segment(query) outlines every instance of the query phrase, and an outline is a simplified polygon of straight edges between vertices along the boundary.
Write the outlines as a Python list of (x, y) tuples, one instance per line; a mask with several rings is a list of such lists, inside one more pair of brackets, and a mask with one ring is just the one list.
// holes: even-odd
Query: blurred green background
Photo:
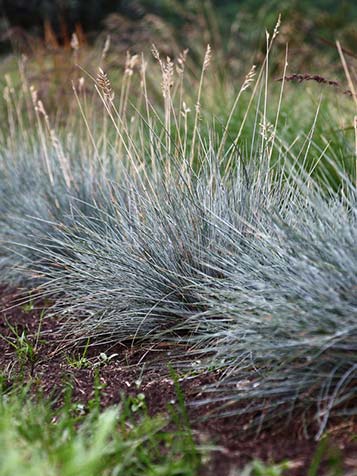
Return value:
[[(336, 46), (336, 40), (340, 41), (354, 81), (356, 76), (357, 40), (357, 2), (326, 0), (309, 1), (303, 0), (112, 0), (0, 0), (1, 9), (0, 30), (0, 87), (16, 92), (14, 96), (22, 98), (16, 109), (26, 107), (26, 97), (21, 93), (24, 81), (33, 86), (57, 126), (67, 123), (67, 117), (74, 117), (76, 108), (71, 83), (76, 83), (89, 75), (96, 76), (99, 65), (109, 74), (117, 99), (121, 93), (128, 52), (132, 55), (143, 53), (150, 65), (147, 79), (153, 102), (157, 108), (161, 108), (161, 73), (156, 67), (150, 50), (154, 42), (163, 58), (169, 55), (175, 62), (185, 48), (189, 49), (184, 80), (185, 100), (189, 108), (194, 109), (203, 56), (208, 42), (213, 48), (210, 70), (204, 85), (204, 109), (207, 121), (214, 121), (216, 132), (220, 133), (241, 84), (253, 64), (262, 65), (266, 54), (266, 29), (272, 33), (281, 13), (281, 22), (278, 35), (269, 58), (269, 120), (274, 121), (281, 83), (275, 81), (283, 74), (286, 44), (289, 48), (287, 73), (318, 75), (327, 79), (325, 83), (316, 81), (290, 82), (286, 84), (279, 127), (280, 136), (287, 144), (295, 142), (297, 147), (301, 147), (313, 123), (317, 109), (319, 113), (315, 126), (314, 147), (308, 152), (312, 163), (319, 161), (321, 153), (329, 142), (333, 161), (355, 174), (355, 157), (353, 124), (354, 106), (351, 96), (342, 93), (350, 88)], [(241, 105), (232, 116), (231, 127), (234, 132), (240, 125), (249, 99), (247, 95), (241, 101)], [(139, 69), (137, 66), (131, 82), (132, 91), (140, 91)], [(247, 141), (255, 124), (253, 115), (248, 121)], [(325, 84), (329, 81), (339, 81), (338, 89)], [(90, 81), (86, 80), (83, 92), (91, 91)], [(110, 37), (110, 49), (104, 46)], [(77, 45), (72, 44), (75, 32)], [(324, 171), (329, 166), (324, 162)]]
[(282, 44), (289, 43), (296, 68), (315, 66), (326, 58), (331, 62), (336, 61), (337, 57), (333, 46), (337, 38), (341, 41), (346, 49), (354, 50), (357, 38), (356, 22), (357, 18), (357, 2), (352, 1), (316, 0), (312, 2), (308, 0), (167, 0), (1, 0), (0, 5), (1, 14), (0, 29), (1, 50), (5, 52), (14, 49), (28, 52), (35, 38), (41, 38), (54, 47), (55, 41), (61, 46), (68, 44), (73, 31), (77, 31), (88, 44), (94, 44), (102, 34), (111, 33), (113, 43), (120, 49), (141, 52), (154, 38), (157, 43), (160, 39), (166, 48), (168, 54), (177, 47), (191, 47), (199, 43), (210, 42), (214, 49), (218, 50), (234, 64), (233, 56), (249, 48), (257, 53), (264, 49), (265, 38), (264, 31), (273, 27), (280, 12), (283, 20), (279, 42)]

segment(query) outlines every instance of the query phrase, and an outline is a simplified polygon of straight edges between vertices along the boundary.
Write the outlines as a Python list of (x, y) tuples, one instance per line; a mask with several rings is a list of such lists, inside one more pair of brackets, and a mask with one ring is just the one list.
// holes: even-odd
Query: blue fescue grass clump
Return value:
[[(160, 58), (155, 50), (163, 75), (164, 119), (153, 110), (144, 87), (141, 94), (147, 116), (140, 112), (133, 119), (125, 120), (124, 106), (116, 107), (108, 78), (101, 70), (95, 86), (103, 103), (102, 130), (91, 132), (87, 118), (88, 136), (86, 140), (70, 141), (63, 147), (51, 128), (42, 103), (36, 102), (39, 130), (36, 139), (19, 147), (14, 140), (1, 150), (0, 215), (0, 266), (4, 278), (8, 283), (25, 284), (34, 289), (34, 295), (50, 298), (53, 302), (49, 313), (63, 319), (64, 328), (73, 339), (92, 338), (97, 342), (140, 341), (179, 343), (191, 359), (198, 358), (202, 367), (220, 370), (220, 378), (214, 387), (206, 388), (206, 402), (218, 402), (221, 414), (242, 413), (263, 416), (265, 422), (296, 412), (311, 414), (318, 424), (320, 437), (331, 415), (356, 414), (357, 344), (357, 274), (356, 189), (349, 178), (322, 151), (322, 156), (341, 178), (339, 190), (316, 181), (304, 168), (313, 144), (311, 132), (303, 149), (297, 154), (277, 136), (278, 113), (274, 126), (266, 119), (267, 93), (261, 90), (260, 97), (265, 95), (261, 123), (259, 102), (250, 147), (241, 150), (239, 134), (228, 144), (230, 115), (220, 141), (216, 144), (213, 132), (203, 135), (199, 116), (203, 77), (209, 65), (211, 51), (207, 48), (196, 106), (193, 130), (188, 135), (187, 108), (181, 97), (179, 107), (182, 124), (172, 109), (175, 98), (170, 98), (173, 64)], [(253, 69), (246, 79), (236, 100), (255, 81)], [(181, 354), (175, 355), (177, 364), (191, 366)], [(112, 123), (116, 137), (108, 132), (108, 121)], [(50, 133), (44, 136), (43, 121)]]
[[(224, 176), (219, 171), (214, 154), (210, 148), (204, 166), (188, 180), (174, 170), (167, 176), (165, 171), (158, 172), (155, 179), (125, 176), (117, 181), (99, 184), (101, 197), (108, 197), (106, 205), (94, 200), (83, 207), (78, 198), (70, 201), (71, 212), (44, 234), (43, 239), (30, 247), (32, 256), (27, 258), (27, 269), (35, 271), (40, 282), (38, 293), (55, 300), (50, 313), (62, 318), (66, 329), (73, 339), (92, 338), (98, 342), (134, 341), (145, 340), (178, 342), (203, 361), (200, 365), (222, 369), (222, 379), (213, 387), (207, 388), (205, 401), (218, 402), (221, 414), (242, 413), (263, 414), (266, 422), (281, 415), (312, 412), (322, 434), (330, 415), (355, 413), (357, 366), (356, 355), (357, 309), (356, 292), (357, 280), (356, 191), (346, 179), (344, 193), (329, 193), (316, 184), (279, 175), (268, 168), (262, 156), (260, 165), (253, 161), (249, 168), (239, 167)], [(43, 220), (34, 217), (33, 225), (41, 232)], [(25, 245), (12, 244), (20, 251)]]
[[(206, 160), (208, 164), (197, 174), (192, 174), (189, 182), (172, 169), (169, 178), (163, 170), (152, 180), (125, 178), (115, 184), (110, 183), (111, 199), (104, 208), (97, 204), (87, 208), (85, 213), (72, 202), (72, 219), (69, 225), (64, 222), (38, 247), (34, 246), (34, 255), (30, 269), (36, 269), (44, 283), (42, 294), (56, 298), (53, 313), (65, 316), (73, 334), (107, 340), (127, 340), (153, 337), (158, 340), (165, 331), (184, 333), (198, 333), (198, 327), (204, 326), (203, 338), (211, 327), (215, 333), (218, 324), (204, 317), (211, 307), (210, 294), (215, 292), (216, 283), (222, 282), (230, 272), (230, 262), (222, 267), (217, 257), (224, 261), (229, 253), (248, 254), (251, 240), (255, 239), (255, 228), (266, 229), (269, 209), (288, 209), (288, 193), (279, 193), (279, 187), (272, 183), (265, 167), (259, 177), (254, 177), (252, 171), (239, 167), (225, 178), (221, 175), (210, 150)], [(38, 259), (37, 255), (43, 255), (45, 261)]]
[(77, 155), (76, 151), (70, 150), (72, 161), (68, 160), (69, 173), (66, 177), (58, 164), (58, 158), (53, 150), (46, 156), (46, 163), (42, 160), (43, 150), (38, 144), (29, 144), (24, 142), (21, 147), (8, 150), (3, 148), (1, 152), (0, 167), (1, 172), (0, 193), (1, 244), (0, 249), (0, 267), (4, 283), (15, 285), (24, 285), (31, 286), (42, 281), (42, 277), (38, 272), (38, 267), (50, 265), (44, 250), (46, 246), (53, 247), (55, 237), (60, 236), (62, 227), (72, 228), (75, 223), (74, 209), (95, 219), (94, 204), (104, 212), (106, 207), (111, 208), (110, 185), (104, 187), (102, 183), (109, 184), (101, 164), (92, 163), (89, 168)]
[[(285, 424), (287, 415), (295, 416), (294, 409), (315, 418), (321, 435), (331, 415), (356, 414), (357, 378), (356, 341), (357, 333), (357, 263), (356, 192), (351, 187), (348, 199), (329, 198), (306, 190), (306, 204), (300, 203), (292, 222), (273, 215), (270, 232), (251, 242), (249, 254), (227, 253), (225, 259), (231, 269), (224, 281), (219, 283), (210, 312), (213, 316), (230, 316), (230, 325), (212, 341), (217, 362), (223, 362), (225, 373), (220, 385), (208, 389), (209, 400), (223, 403), (221, 410), (226, 415), (233, 413), (251, 413), (259, 421), (283, 417)], [(233, 401), (240, 405), (231, 411)]]

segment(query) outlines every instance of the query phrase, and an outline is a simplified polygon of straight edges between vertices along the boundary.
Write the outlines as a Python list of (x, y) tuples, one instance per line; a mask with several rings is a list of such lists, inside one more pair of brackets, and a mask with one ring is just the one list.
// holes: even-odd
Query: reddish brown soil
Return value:
[[(69, 360), (69, 356), (73, 357), (83, 351), (63, 346), (64, 342), (60, 338), (60, 324), (54, 319), (43, 319), (35, 358), (33, 362), (24, 362), (21, 366), (15, 350), (5, 339), (0, 338), (0, 367), (4, 385), (10, 388), (21, 378), (31, 383), (33, 392), (39, 391), (53, 400), (56, 405), (60, 405), (65, 392), (70, 386), (73, 400), (84, 404), (95, 397), (96, 387), (100, 394), (100, 402), (103, 407), (119, 402), (122, 394), (135, 395), (139, 392), (144, 393), (149, 412), (153, 414), (167, 411), (168, 405), (176, 403), (177, 394), (168, 369), (170, 347), (151, 349), (142, 347), (138, 349), (122, 346), (111, 348), (90, 347), (87, 355), (90, 365), (86, 368), (76, 368)], [(216, 445), (220, 448), (213, 453), (209, 462), (202, 470), (202, 475), (223, 476), (232, 474), (232, 468), (241, 467), (253, 459), (258, 458), (266, 462), (291, 461), (292, 465), (284, 474), (288, 476), (304, 476), (310, 464), (318, 443), (302, 434), (302, 425), (296, 424), (296, 427), (270, 430), (256, 435), (249, 434), (242, 428), (247, 423), (235, 418), (201, 420), (211, 408), (202, 406), (198, 408), (188, 406), (188, 410), (197, 441)], [(20, 335), (24, 332), (33, 344), (36, 340), (40, 322), (38, 309), (25, 310), (20, 306), (13, 307), (13, 303), (18, 299), (18, 293), (0, 287), (0, 335), (10, 339), (14, 336), (12, 328)], [(357, 420), (333, 422), (328, 429), (329, 444), (324, 459), (333, 458), (337, 451), (343, 457), (345, 474), (351, 476), (357, 474)], [(217, 377), (213, 373), (192, 377), (188, 377), (180, 380), (180, 385), (187, 401), (191, 402), (198, 398), (203, 384), (214, 382)], [(94, 367), (99, 361), (99, 354), (104, 351), (108, 356), (114, 353), (119, 355), (108, 363)], [(149, 360), (150, 366), (146, 365)]]

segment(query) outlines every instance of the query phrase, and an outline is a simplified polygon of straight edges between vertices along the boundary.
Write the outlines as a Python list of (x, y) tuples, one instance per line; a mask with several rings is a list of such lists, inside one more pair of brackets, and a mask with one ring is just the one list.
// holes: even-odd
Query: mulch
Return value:
[[(15, 349), (4, 339), (0, 337), (0, 369), (3, 387), (11, 388), (21, 378), (31, 383), (31, 391), (42, 394), (50, 398), (54, 405), (60, 405), (69, 388), (73, 401), (86, 404), (99, 393), (101, 406), (105, 407), (119, 403), (123, 395), (135, 396), (139, 393), (144, 393), (149, 414), (168, 412), (168, 406), (177, 404), (177, 393), (169, 369), (170, 347), (147, 348), (143, 345), (138, 348), (121, 345), (109, 348), (101, 346), (88, 347), (87, 358), (94, 365), (83, 368), (75, 368), (69, 357), (82, 353), (83, 349), (65, 347), (60, 338), (61, 324), (53, 318), (44, 318), (41, 323), (35, 362), (20, 365)], [(248, 422), (236, 417), (202, 419), (212, 409), (212, 405), (194, 406), (187, 405), (187, 409), (195, 437), (199, 443), (217, 444), (217, 450), (213, 452), (209, 461), (202, 470), (202, 475), (212, 475), (227, 476), (232, 474), (232, 468), (242, 467), (253, 459), (277, 463), (288, 459), (292, 466), (284, 473), (288, 476), (302, 476), (306, 474), (318, 444), (312, 435), (307, 437), (298, 421), (292, 426), (278, 426), (256, 434), (245, 431)], [(40, 321), (40, 302), (31, 310), (12, 304), (19, 300), (19, 291), (0, 286), (0, 336), (12, 338), (14, 328), (18, 335), (25, 334), (30, 341), (36, 342)], [(330, 422), (328, 430), (328, 442), (324, 457), (326, 462), (336, 456), (336, 452), (342, 455), (344, 475), (357, 475), (357, 420), (351, 419)], [(202, 386), (217, 381), (217, 374), (211, 373), (191, 375), (181, 378), (179, 384), (187, 402), (194, 402), (200, 397)], [(107, 363), (100, 364), (99, 354), (104, 352), (108, 357), (114, 353), (119, 354)]]

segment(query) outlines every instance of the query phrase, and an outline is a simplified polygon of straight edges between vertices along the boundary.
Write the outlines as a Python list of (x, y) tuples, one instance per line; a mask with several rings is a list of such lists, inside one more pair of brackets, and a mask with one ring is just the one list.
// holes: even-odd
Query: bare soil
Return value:
[[(61, 324), (53, 318), (40, 320), (40, 303), (32, 309), (12, 305), (19, 300), (19, 292), (1, 287), (0, 292), (0, 336), (5, 337), (0, 339), (0, 369), (3, 387), (11, 388), (20, 379), (31, 382), (31, 390), (35, 394), (39, 392), (52, 400), (54, 405), (61, 405), (65, 394), (70, 387), (73, 401), (86, 404), (99, 393), (100, 403), (103, 407), (118, 403), (123, 395), (135, 395), (143, 393), (150, 414), (168, 412), (168, 405), (175, 405), (177, 398), (174, 383), (169, 373), (170, 347), (138, 348), (120, 345), (111, 348), (89, 347), (86, 356), (90, 364), (81, 369), (75, 366), (83, 349), (65, 347), (60, 337)], [(192, 407), (188, 405), (187, 409), (194, 434), (198, 442), (212, 443), (219, 447), (202, 471), (202, 475), (230, 476), (232, 468), (241, 467), (256, 457), (266, 462), (291, 461), (291, 467), (286, 472), (286, 476), (302, 476), (306, 473), (318, 444), (312, 437), (304, 435), (303, 424), (298, 422), (292, 427), (280, 426), (254, 435), (244, 430), (248, 422), (235, 417), (203, 419), (212, 408), (211, 406)], [(324, 457), (326, 461), (336, 456), (336, 452), (342, 455), (345, 475), (357, 475), (357, 420), (352, 419), (330, 422), (328, 430), (328, 445)], [(215, 382), (217, 377), (214, 372), (180, 378), (180, 386), (188, 403), (198, 400), (203, 384)], [(35, 357), (32, 361), (22, 362), (15, 348), (5, 339), (14, 339), (14, 329), (20, 337), (23, 332), (32, 344), (38, 341)], [(104, 352), (108, 357), (114, 353), (119, 354), (107, 363), (100, 364), (99, 354)]]

